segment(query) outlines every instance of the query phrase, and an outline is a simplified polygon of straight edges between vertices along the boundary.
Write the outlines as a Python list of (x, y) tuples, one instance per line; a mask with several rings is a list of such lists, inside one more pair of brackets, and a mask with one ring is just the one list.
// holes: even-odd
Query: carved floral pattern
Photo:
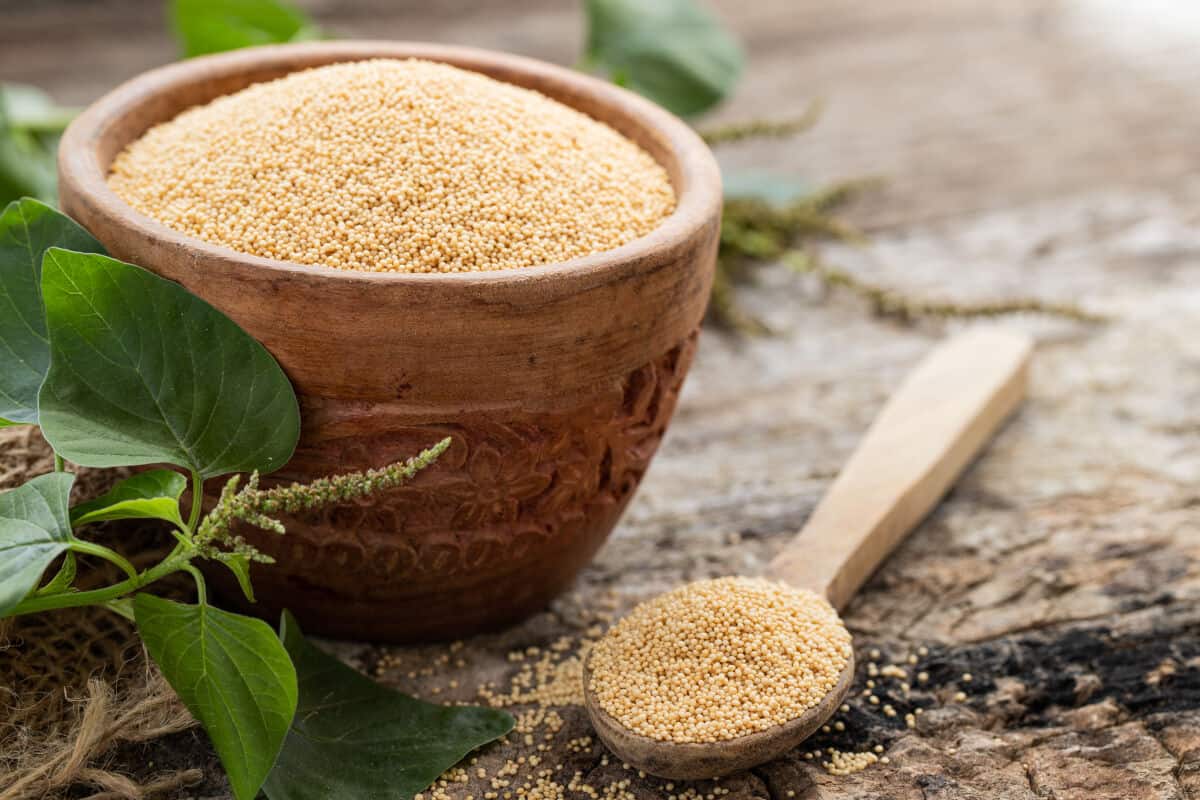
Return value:
[[(580, 566), (601, 543), (640, 481), (664, 433), (695, 350), (696, 332), (666, 354), (564, 411), (534, 413), (521, 410), (470, 413), (443, 424), (406, 421), (403, 407), (321, 400), (318, 430), (308, 429), (293, 460), (274, 480), (300, 480), (399, 460), (447, 435), (454, 443), (438, 462), (406, 487), (285, 521), (289, 534), (281, 539), (254, 531), (242, 531), (255, 544), (276, 558), (278, 571), (335, 594), (373, 601), (413, 593), (414, 585), (435, 585), (483, 572), (516, 569), (526, 562), (572, 549)], [(322, 439), (323, 429), (335, 429), (340, 419), (351, 414), (357, 419), (387, 420), (373, 431)]]

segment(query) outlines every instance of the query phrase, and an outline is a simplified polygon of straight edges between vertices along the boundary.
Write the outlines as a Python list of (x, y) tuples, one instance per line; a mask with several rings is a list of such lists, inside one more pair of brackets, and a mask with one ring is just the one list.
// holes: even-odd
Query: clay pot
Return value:
[[(466, 48), (393, 42), (333, 42), (257, 48), (177, 63), (139, 76), (96, 102), (71, 125), (62, 141), (59, 163), (61, 204), (116, 256), (177, 281), (233, 318), (275, 354), (300, 396), (304, 432), (294, 457), (271, 481), (303, 480), (400, 461), (449, 435), (454, 443), (433, 468), (398, 490), (286, 522), (285, 538), (248, 529), (245, 536), (278, 563), (255, 571), (256, 612), (271, 617), (287, 606), (309, 631), (336, 636), (397, 641), (455, 636), (513, 621), (537, 610), (571, 583), (617, 523), (662, 438), (693, 355), (713, 276), (721, 202), (720, 174), (710, 151), (686, 124), (652, 104), (605, 82), (530, 59)], [(442, 275), (357, 273), (268, 260), (188, 238), (135, 211), (108, 189), (104, 175), (115, 155), (149, 128), (196, 104), (302, 68), (371, 57), (417, 57), (449, 63), (538, 91), (602, 120), (636, 141), (667, 168), (678, 196), (678, 208), (656, 231), (621, 248), (559, 264), (498, 272)]]

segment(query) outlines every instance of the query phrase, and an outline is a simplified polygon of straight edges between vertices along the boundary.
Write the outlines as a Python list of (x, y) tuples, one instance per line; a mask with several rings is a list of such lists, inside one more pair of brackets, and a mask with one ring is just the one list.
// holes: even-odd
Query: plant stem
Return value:
[(922, 318), (981, 318), (1024, 313), (1048, 315), (1091, 324), (1106, 322), (1105, 317), (1072, 304), (1049, 302), (1031, 298), (1017, 298), (976, 303), (928, 300), (907, 297), (896, 291), (867, 282), (842, 269), (824, 263), (804, 251), (792, 250), (785, 253), (780, 260), (796, 273), (816, 275), (826, 286), (841, 287), (859, 296), (870, 304), (874, 313), (881, 317), (895, 319), (906, 322)]
[(167, 558), (147, 571), (106, 588), (82, 592), (74, 592), (26, 598), (13, 609), (10, 616), (17, 616), (51, 610), (104, 604), (149, 585), (184, 568), (192, 556), (192, 551), (184, 549), (181, 544)]
[(740, 142), (748, 139), (767, 138), (780, 138), (801, 133), (812, 127), (820, 118), (824, 105), (820, 99), (811, 102), (808, 107), (800, 116), (778, 120), (768, 119), (756, 119), (698, 131), (705, 142), (711, 146)]
[(100, 557), (118, 566), (132, 579), (136, 579), (138, 575), (137, 569), (126, 559), (118, 553), (104, 546), (91, 542), (80, 540), (73, 540), (70, 545), (70, 549), (75, 552)]
[(207, 605), (206, 584), (202, 574), (197, 568), (189, 563), (184, 565), (182, 569), (190, 574), (195, 581), (198, 593), (198, 603), (201, 605)]
[(734, 283), (729, 264), (719, 259), (711, 294), (709, 314), (715, 323), (748, 336), (762, 336), (771, 334), (771, 330), (764, 322), (746, 311), (736, 302)]
[(196, 530), (201, 518), (203, 499), (203, 480), (198, 472), (194, 471), (191, 472), (192, 482), (192, 505), (187, 526), (187, 531), (189, 535), (193, 535)]
[(65, 463), (63, 458), (56, 452), (54, 454), (54, 468), (55, 472), (61, 472), (65, 471)]

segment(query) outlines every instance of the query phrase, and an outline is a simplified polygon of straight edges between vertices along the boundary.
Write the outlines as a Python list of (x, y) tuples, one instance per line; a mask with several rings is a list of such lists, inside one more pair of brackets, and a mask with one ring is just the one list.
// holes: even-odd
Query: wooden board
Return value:
[[(802, 109), (815, 94), (830, 101), (825, 123), (802, 140), (741, 146), (725, 156), (729, 164), (795, 172), (816, 180), (881, 173), (891, 184), (855, 212), (875, 235), (868, 249), (830, 248), (825, 256), (857, 274), (916, 293), (967, 300), (1021, 294), (1078, 301), (1117, 318), (1099, 329), (1029, 319), (1007, 323), (1039, 338), (1029, 402), (947, 500), (870, 581), (846, 611), (866, 671), (872, 648), (909, 670), (908, 695), (894, 678), (880, 682), (878, 707), (856, 692), (842, 730), (819, 735), (813, 745), (854, 751), (883, 746), (892, 763), (833, 777), (800, 753), (722, 783), (731, 798), (1130, 798), (1140, 800), (1200, 797), (1200, 525), (1197, 521), (1200, 478), (1200, 234), (1200, 149), (1195, 146), (1200, 96), (1196, 34), (1182, 3), (1123, 3), (1098, 0), (763, 1), (716, 4), (747, 39), (751, 58), (744, 90), (719, 119)], [(341, 643), (337, 651), (389, 684), (435, 699), (473, 700), (482, 681), (503, 692), (529, 661), (509, 661), (510, 650), (578, 642), (631, 604), (688, 578), (761, 571), (802, 523), (905, 372), (956, 324), (905, 328), (873, 319), (862, 305), (778, 270), (745, 296), (782, 333), (750, 342), (706, 334), (671, 434), (622, 526), (571, 596), (519, 628), (462, 646), (396, 649)], [(172, 53), (159, 25), (157, 2), (83, 3), (54, 0), (8, 12), (0, 29), (0, 78), (29, 80), (78, 103)], [(505, 48), (569, 63), (581, 36), (575, 7), (558, 1), (494, 4), (329, 0), (307, 4), (338, 34), (432, 39)], [(477, 766), (495, 772), (507, 760), (534, 755), (601, 788), (623, 780), (636, 798), (666, 797), (677, 792), (604, 759), (579, 706), (566, 704), (529, 734), (482, 754)], [(200, 765), (208, 776), (193, 794), (223, 797), (221, 779), (199, 739), (188, 734), (120, 755), (126, 764)], [(494, 790), (474, 777), (447, 789), (455, 798)], [(570, 675), (572, 648), (556, 656)], [(911, 731), (903, 714), (924, 709)]]

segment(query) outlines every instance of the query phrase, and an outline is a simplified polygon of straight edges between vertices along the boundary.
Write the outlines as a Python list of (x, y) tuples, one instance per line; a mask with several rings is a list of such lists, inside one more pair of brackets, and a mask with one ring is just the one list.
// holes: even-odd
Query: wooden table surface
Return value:
[[(827, 99), (827, 114), (817, 130), (799, 139), (737, 146), (721, 155), (728, 165), (794, 173), (815, 182), (880, 174), (889, 182), (851, 212), (873, 235), (869, 247), (828, 247), (827, 259), (871, 280), (932, 297), (981, 300), (1020, 294), (1077, 302), (1113, 318), (1100, 327), (1029, 318), (1000, 322), (1038, 335), (1032, 394), (1025, 407), (938, 511), (882, 569), (847, 610), (863, 669), (877, 647), (880, 665), (914, 655), (908, 695), (895, 679), (879, 679), (879, 707), (856, 692), (842, 732), (819, 735), (812, 746), (850, 751), (884, 746), (890, 762), (836, 777), (799, 753), (723, 782), (731, 798), (1195, 798), (1200, 788), (1200, 315), (1200, 10), (1173, 0), (1009, 0), (723, 0), (715, 5), (744, 38), (750, 57), (744, 85), (716, 121), (800, 111), (816, 95)], [(780, 334), (750, 341), (708, 331), (671, 434), (620, 528), (571, 595), (520, 628), (470, 641), (444, 664), (445, 646), (403, 649), (344, 643), (337, 650), (390, 684), (430, 698), (475, 699), (479, 685), (491, 680), (503, 694), (524, 665), (505, 656), (512, 649), (568, 642), (549, 672), (570, 679), (573, 654), (605, 616), (688, 578), (758, 571), (802, 523), (880, 405), (910, 366), (959, 323), (903, 326), (873, 318), (866, 306), (777, 269), (743, 296)], [(124, 78), (174, 57), (157, 3), (48, 0), (35, 4), (5, 2), (0, 30), (0, 79), (34, 82), (66, 101), (84, 103)], [(583, 35), (576, 3), (360, 0), (303, 2), (337, 35), (438, 40), (506, 49), (569, 64)], [(566, 697), (534, 727), (551, 735), (541, 760), (598, 788), (650, 799), (680, 792), (607, 761), (599, 745), (570, 745), (589, 732), (583, 710)], [(221, 780), (196, 736), (156, 744), (152, 758), (209, 766), (200, 796), (224, 796)], [(479, 756), (486, 769), (537, 751), (518, 737)], [(487, 783), (473, 778), (446, 790), (452, 797), (483, 796)], [(902, 717), (917, 707), (925, 709), (911, 730)]]

